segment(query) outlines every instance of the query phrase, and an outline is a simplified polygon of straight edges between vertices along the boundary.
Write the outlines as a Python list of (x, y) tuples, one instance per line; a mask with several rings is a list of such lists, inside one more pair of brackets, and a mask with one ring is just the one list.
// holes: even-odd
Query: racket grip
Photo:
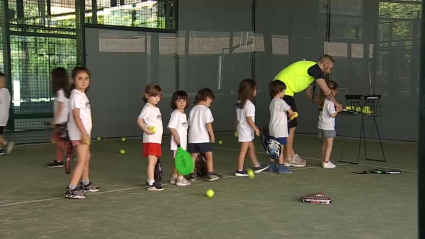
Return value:
[(178, 142), (177, 147), (181, 147), (180, 142), (179, 144)]

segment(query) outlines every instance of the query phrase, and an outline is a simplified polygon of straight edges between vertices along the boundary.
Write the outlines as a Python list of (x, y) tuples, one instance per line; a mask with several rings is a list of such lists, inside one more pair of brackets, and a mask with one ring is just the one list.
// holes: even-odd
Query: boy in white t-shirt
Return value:
[(9, 142), (4, 139), (3, 135), (9, 118), (9, 114), (11, 99), (10, 93), (8, 89), (6, 87), (6, 77), (4, 73), (0, 72), (0, 155), (2, 155), (6, 154), (6, 155), (10, 154), (13, 149), (14, 143), (10, 141)]
[[(335, 123), (335, 118), (340, 111), (336, 110), (334, 103), (326, 98), (322, 95), (320, 103), (320, 111), (318, 125), (318, 136), (323, 139), (322, 153), (323, 159), (322, 163), (322, 167), (328, 169), (337, 167), (330, 160), (331, 152), (332, 154), (333, 141), (336, 136)], [(335, 97), (338, 90), (338, 86), (336, 82), (332, 81), (327, 81), (328, 86), (334, 96)]]
[[(208, 174), (209, 181), (215, 181), (220, 179), (221, 175), (214, 173), (213, 166), (213, 157), (211, 143), (215, 143), (215, 138), (212, 126), (214, 119), (210, 109), (209, 108), (215, 97), (211, 89), (205, 88), (198, 91), (195, 100), (195, 104), (197, 105), (192, 108), (189, 114), (189, 139), (188, 150), (192, 155), (193, 160), (196, 161), (197, 156), (201, 153), (204, 154), (207, 162)], [(197, 179), (197, 175), (194, 171), (190, 176), (190, 180), (193, 181)]]
[(52, 78), (52, 86), (55, 98), (54, 103), (54, 116), (53, 120), (51, 124), (54, 129), (54, 132), (52, 138), (56, 145), (56, 158), (53, 162), (46, 165), (47, 168), (60, 168), (64, 166), (63, 160), (63, 156), (67, 148), (69, 143), (67, 139), (67, 124), (69, 115), (68, 108), (68, 103), (70, 95), (70, 83), (68, 73), (65, 68), (60, 67), (53, 69), (51, 74)]
[[(178, 146), (179, 144), (185, 151), (187, 147), (188, 124), (187, 121), (187, 117), (185, 113), (185, 109), (189, 108), (188, 94), (184, 91), (180, 90), (173, 93), (171, 100), (171, 108), (175, 110), (172, 113), (168, 124), (168, 128), (171, 134), (170, 146), (170, 150), (172, 151), (173, 158), (175, 158)], [(188, 186), (192, 184), (183, 177), (185, 175), (180, 175), (179, 176), (174, 163), (172, 174), (170, 181), (170, 185), (184, 186)]]
[(160, 110), (157, 105), (161, 99), (162, 93), (161, 88), (157, 85), (152, 84), (148, 84), (145, 88), (143, 99), (146, 104), (144, 106), (137, 120), (137, 123), (142, 130), (144, 131), (143, 136), (143, 156), (147, 157), (148, 159), (147, 176), (146, 189), (150, 191), (163, 191), (164, 189), (160, 183), (155, 181), (154, 177), (155, 171), (155, 166), (157, 162), (158, 158), (162, 156), (162, 151), (161, 147), (163, 131), (163, 127), (162, 118)]
[(292, 117), (294, 113), (289, 105), (282, 99), (285, 93), (286, 85), (281, 81), (271, 81), (269, 85), (269, 89), (270, 95), (272, 99), (269, 106), (270, 113), (269, 130), (269, 135), (275, 137), (278, 142), (282, 145), (282, 151), (278, 160), (279, 165), (276, 165), (273, 159), (270, 159), (270, 165), (269, 170), (270, 172), (287, 173), (291, 173), (293, 172), (287, 169), (284, 163), (284, 145), (286, 145), (286, 139), (289, 135), (288, 124), (288, 118)]

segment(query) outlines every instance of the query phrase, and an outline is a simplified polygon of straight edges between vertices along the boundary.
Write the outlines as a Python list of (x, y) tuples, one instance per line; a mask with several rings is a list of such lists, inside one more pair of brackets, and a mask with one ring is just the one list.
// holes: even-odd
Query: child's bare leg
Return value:
[(150, 186), (155, 181), (154, 177), (155, 167), (158, 158), (156, 156), (152, 155), (148, 155), (148, 159), (147, 176), (147, 180)]
[(281, 152), (281, 153), (278, 159), (278, 161), (279, 165), (283, 165), (284, 163), (284, 148), (282, 145)]
[(210, 173), (214, 172), (213, 163), (213, 155), (211, 151), (209, 152), (205, 152), (205, 156), (207, 164), (208, 173)]
[(3, 135), (0, 135), (0, 148), (3, 148), (1, 147), (7, 144), (7, 141), (4, 139)]
[(250, 143), (249, 141), (248, 147), (249, 145), (248, 152), (249, 156), (251, 159), (252, 163), (254, 167), (260, 167), (261, 165), (258, 160), (257, 155), (256, 157), (255, 147), (254, 143), (251, 141)]
[[(199, 154), (197, 153), (191, 153), (191, 155), (195, 166), (196, 161), (196, 157), (197, 158)], [(194, 173), (195, 173), (195, 169), (191, 172)]]
[(245, 157), (249, 147), (249, 143), (247, 142), (240, 142), (240, 152), (238, 158), (238, 163), (237, 170), (243, 170), (244, 168), (244, 163)]
[(326, 156), (326, 152), (327, 144), (326, 138), (321, 138), (323, 139), (322, 150), (322, 157), (323, 161), (327, 161), (325, 160)]
[(86, 184), (86, 181), (88, 184), (89, 178), (89, 165), (91, 157), (90, 148), (88, 148), (88, 149), (85, 156), (86, 160), (85, 158), (86, 164), (84, 166), (83, 172), (81, 180), (82, 180), (82, 182)]
[(333, 138), (326, 138), (326, 148), (324, 158), (324, 162), (328, 162), (330, 161), (330, 157), (332, 152), (333, 142)]
[(71, 188), (72, 189), (78, 185), (78, 183), (82, 177), (83, 173), (85, 167), (87, 162), (86, 163), (87, 158), (86, 158), (88, 150), (89, 150), (89, 145), (84, 144), (80, 144), (76, 146), (77, 156), (78, 158), (76, 166), (74, 168), (70, 184)]

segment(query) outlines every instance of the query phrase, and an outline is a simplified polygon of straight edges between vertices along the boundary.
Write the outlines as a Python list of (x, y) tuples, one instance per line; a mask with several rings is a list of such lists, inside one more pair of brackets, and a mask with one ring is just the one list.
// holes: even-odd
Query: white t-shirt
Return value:
[(89, 136), (91, 135), (92, 126), (92, 122), (91, 111), (90, 103), (85, 93), (74, 89), (71, 93), (69, 100), (69, 120), (67, 125), (69, 133), (70, 140), (81, 140), (81, 133), (76, 124), (73, 115), (72, 111), (77, 108), (79, 109), (79, 116), (86, 131)]
[(146, 134), (144, 131), (143, 136), (143, 143), (155, 143), (160, 144), (162, 143), (163, 127), (162, 118), (161, 113), (159, 108), (155, 106), (148, 103), (146, 103), (143, 108), (138, 118), (143, 120), (145, 124), (146, 128), (151, 126), (155, 127), (156, 132), (152, 135)]
[(331, 101), (327, 99), (325, 99), (322, 111), (320, 111), (318, 125), (318, 129), (325, 130), (335, 130), (335, 118), (331, 117), (331, 113), (332, 114), (336, 112), (334, 103)]
[(270, 114), (271, 115), (269, 124), (269, 128), (270, 136), (272, 136), (276, 138), (287, 137), (289, 136), (288, 130), (288, 126), (287, 111), (292, 108), (282, 99), (278, 98), (273, 98), (269, 106)]
[(62, 124), (67, 122), (69, 113), (68, 110), (68, 101), (69, 101), (65, 96), (64, 90), (62, 89), (60, 89), (57, 93), (55, 97), (54, 106), (54, 116), (56, 116), (57, 111), (59, 102), (62, 103), (62, 110), (60, 114), (54, 123), (57, 124)]
[(212, 123), (214, 120), (213, 116), (210, 109), (207, 106), (203, 105), (195, 105), (191, 110), (189, 114), (189, 143), (206, 143), (210, 142), (210, 139), (206, 126), (207, 123)]
[(6, 88), (0, 88), (0, 126), (6, 126), (7, 122), (8, 122), (9, 114), (11, 99), (10, 93), (8, 89)]
[[(185, 150), (187, 149), (187, 140), (188, 130), (187, 117), (185, 113), (181, 113), (180, 111), (176, 110), (174, 110), (171, 115), (167, 128), (169, 129), (171, 128), (177, 130), (180, 139), (180, 143), (181, 147)], [(170, 150), (177, 150), (177, 145), (174, 140), (174, 136), (171, 136), (170, 146)]]
[(255, 105), (249, 100), (247, 100), (243, 108), (241, 110), (238, 106), (236, 109), (237, 119), (238, 123), (237, 127), (238, 137), (238, 141), (241, 142), (251, 142), (254, 138), (254, 132), (251, 126), (248, 124), (247, 117), (252, 117), (252, 119), (255, 123)]

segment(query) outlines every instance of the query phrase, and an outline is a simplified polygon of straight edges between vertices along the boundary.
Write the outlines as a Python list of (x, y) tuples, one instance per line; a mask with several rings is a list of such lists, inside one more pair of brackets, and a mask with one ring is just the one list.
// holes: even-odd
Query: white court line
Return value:
[[(361, 163), (358, 164), (358, 165), (370, 167), (375, 167), (389, 169), (397, 169), (399, 170), (411, 172), (418, 173), (418, 171), (409, 169), (405, 169), (396, 167), (391, 167), (385, 166), (373, 165)], [(232, 151), (239, 151), (239, 149), (226, 148), (218, 147), (214, 147), (212, 148), (218, 149)], [(314, 160), (318, 161), (322, 161), (322, 159), (314, 158), (303, 157), (306, 159)], [(256, 151), (256, 153), (262, 154), (266, 154), (265, 152), (261, 151), (260, 152)], [(346, 163), (344, 164), (340, 164), (343, 165), (348, 164), (350, 163)], [(351, 165), (356, 165), (354, 164), (353, 164)]]
[[(27, 204), (41, 202), (63, 199), (68, 200), (73, 200), (62, 197), (53, 197), (55, 198), (50, 198), (34, 200), (24, 201), (12, 203), (4, 204), (0, 204), (0, 208), (3, 207), (13, 206)], [(119, 192), (138, 189), (144, 188), (144, 186), (137, 186), (139, 187), (134, 187), (119, 189), (104, 191), (102, 191), (94, 193), (90, 193), (89, 192), (90, 196), (94, 195), (111, 193), (115, 192)], [(292, 172), (293, 171), (318, 168), (319, 167), (309, 166), (311, 167), (295, 168), (291, 168)], [(228, 176), (223, 176), (222, 179), (234, 178), (238, 177), (234, 175), (226, 175)], [(219, 149), (229, 150), (233, 150), (235, 149), (220, 148), (216, 148)], [(336, 164), (341, 166), (343, 165), (347, 165), (347, 163), (339, 163), (341, 164)], [(205, 181), (198, 181), (198, 183), (194, 184), (195, 185), (199, 184), (199, 182), (207, 182)], [(169, 185), (169, 183), (164, 183), (161, 185)]]

